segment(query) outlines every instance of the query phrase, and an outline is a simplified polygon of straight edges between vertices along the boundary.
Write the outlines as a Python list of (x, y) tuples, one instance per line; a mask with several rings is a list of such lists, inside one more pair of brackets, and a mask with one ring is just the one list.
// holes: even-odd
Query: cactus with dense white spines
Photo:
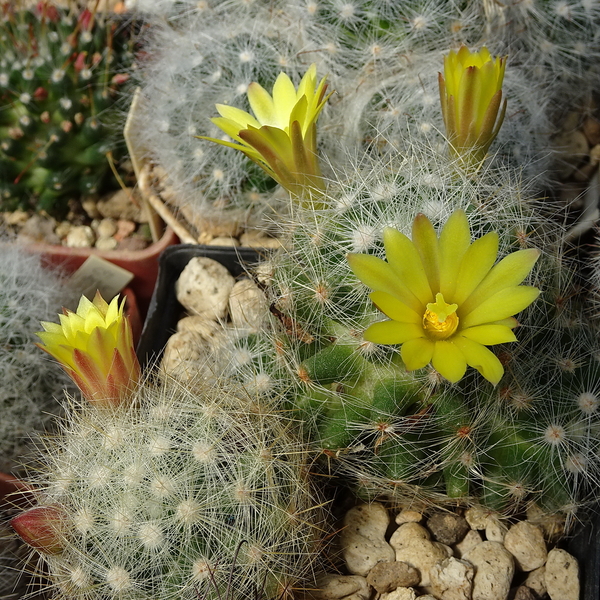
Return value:
[[(246, 598), (261, 590), (268, 597), (286, 597), (308, 581), (323, 532), (320, 503), (310, 481), (308, 454), (296, 434), (296, 424), (260, 394), (249, 394), (238, 387), (196, 381), (187, 385), (168, 378), (161, 383), (143, 382), (128, 403), (113, 409), (70, 401), (61, 437), (50, 441), (37, 496), (38, 504), (50, 508), (43, 513), (51, 533), (52, 542), (41, 545), (52, 587), (71, 598), (180, 598), (214, 597), (229, 587), (233, 598)], [(39, 535), (31, 543), (40, 548)]]

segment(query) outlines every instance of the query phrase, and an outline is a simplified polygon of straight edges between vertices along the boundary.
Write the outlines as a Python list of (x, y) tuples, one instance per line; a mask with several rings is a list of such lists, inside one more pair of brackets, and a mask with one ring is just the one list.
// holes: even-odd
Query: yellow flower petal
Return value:
[(377, 308), (390, 318), (396, 321), (406, 323), (412, 323), (417, 325), (421, 325), (423, 320), (423, 315), (418, 313), (391, 294), (381, 291), (375, 291), (370, 294), (371, 299)]
[(431, 361), (434, 368), (444, 377), (451, 382), (454, 383), (458, 381), (464, 376), (467, 366), (466, 360), (460, 349), (450, 341), (436, 341)]
[(289, 117), (298, 99), (295, 88), (291, 80), (286, 74), (282, 72), (278, 76), (273, 87), (273, 102), (279, 121), (278, 126), (284, 128), (289, 125)]
[(250, 125), (259, 128), (261, 125), (251, 114), (238, 108), (227, 105), (217, 104), (216, 106), (217, 110), (223, 119), (225, 119), (233, 128), (237, 128), (235, 135), (242, 129), (244, 129)]
[(408, 290), (391, 266), (383, 260), (370, 255), (356, 254), (348, 254), (347, 259), (352, 270), (359, 279), (366, 285), (373, 290), (386, 292), (396, 297), (402, 302), (418, 313), (422, 310), (422, 304), (409, 289)]
[(423, 214), (418, 214), (414, 220), (412, 230), (412, 241), (418, 252), (428, 280), (429, 286), (431, 290), (438, 290), (440, 286), (439, 257), (438, 239), (434, 228), (430, 220)]
[(519, 285), (531, 271), (540, 254), (539, 250), (533, 249), (527, 249), (514, 252), (503, 258), (499, 263), (495, 265), (468, 298), (462, 304), (460, 309), (467, 315), (472, 309), (486, 300), (502, 289)]
[(272, 97), (258, 82), (252, 82), (248, 87), (247, 95), (251, 107), (257, 119), (261, 125), (268, 125), (277, 126), (277, 118)]
[(469, 314), (460, 316), (463, 329), (500, 320), (516, 314), (531, 304), (538, 296), (540, 292), (537, 288), (529, 286), (517, 286), (504, 289), (473, 309)]
[(365, 332), (363, 337), (367, 341), (379, 344), (391, 345), (396, 344), (402, 344), (409, 340), (424, 337), (424, 333), (423, 328), (411, 323), (402, 323), (395, 321), (384, 321), (370, 325)]
[(435, 343), (427, 338), (418, 338), (416, 339), (408, 340), (402, 345), (401, 352), (401, 357), (407, 370), (411, 371), (419, 369), (424, 367), (431, 362), (434, 350)]
[(481, 282), (491, 269), (496, 259), (498, 250), (498, 234), (495, 232), (491, 232), (474, 241), (465, 253), (460, 265), (457, 280), (456, 288), (453, 296), (448, 300), (456, 303), (460, 306), (465, 300)]
[(453, 297), (456, 287), (459, 269), (462, 259), (470, 244), (470, 230), (468, 220), (466, 214), (463, 210), (458, 210), (453, 212), (444, 226), (440, 234), (439, 243), (440, 287), (440, 291), (444, 297), (449, 298)]
[(383, 238), (387, 260), (396, 274), (406, 286), (419, 300), (423, 304), (433, 301), (434, 297), (428, 281), (426, 272), (417, 249), (409, 238), (394, 228), (386, 227), (383, 233)]
[(484, 345), (492, 345), (516, 341), (517, 339), (511, 328), (503, 325), (495, 324), (487, 324), (485, 325), (480, 325), (461, 330), (460, 335), (464, 336), (471, 340)]
[(453, 339), (453, 343), (460, 349), (464, 356), (468, 365), (479, 371), (486, 380), (490, 381), (493, 385), (497, 385), (504, 373), (504, 368), (496, 356), (489, 349), (482, 345), (459, 335)]

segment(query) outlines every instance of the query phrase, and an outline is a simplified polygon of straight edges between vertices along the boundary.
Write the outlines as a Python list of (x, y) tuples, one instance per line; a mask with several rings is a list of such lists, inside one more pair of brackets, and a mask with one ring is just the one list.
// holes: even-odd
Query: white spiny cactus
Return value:
[(45, 557), (54, 588), (72, 599), (192, 599), (215, 596), (229, 586), (232, 598), (246, 598), (258, 592), (270, 597), (286, 596), (309, 575), (321, 535), (320, 504), (309, 481), (308, 456), (296, 434), (296, 424), (260, 394), (252, 394), (230, 386), (196, 381), (187, 385), (168, 378), (159, 384), (142, 383), (130, 406), (109, 410), (71, 402), (60, 439), (50, 441), (37, 504), (54, 507), (62, 517), (52, 524), (60, 553)]

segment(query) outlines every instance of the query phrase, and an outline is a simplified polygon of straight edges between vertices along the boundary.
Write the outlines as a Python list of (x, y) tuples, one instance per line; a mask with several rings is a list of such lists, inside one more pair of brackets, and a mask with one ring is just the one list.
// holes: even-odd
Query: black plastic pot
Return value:
[(600, 513), (596, 512), (593, 518), (585, 524), (573, 538), (569, 540), (566, 549), (569, 553), (576, 557), (580, 566), (581, 588), (581, 600), (600, 600)]
[(235, 277), (243, 276), (246, 268), (259, 262), (261, 255), (258, 251), (247, 248), (185, 244), (168, 247), (160, 256), (157, 280), (136, 352), (143, 370), (159, 361), (170, 336), (176, 332), (178, 320), (186, 313), (175, 296), (175, 284), (181, 273), (190, 260), (195, 257), (208, 257), (220, 263)]

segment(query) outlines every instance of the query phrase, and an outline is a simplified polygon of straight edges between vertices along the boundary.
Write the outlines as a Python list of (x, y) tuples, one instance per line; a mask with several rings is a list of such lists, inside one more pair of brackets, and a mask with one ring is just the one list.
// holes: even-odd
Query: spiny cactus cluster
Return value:
[(486, 44), (493, 54), (510, 56), (504, 91), (511, 97), (511, 105), (494, 151), (503, 153), (504, 159), (525, 168), (528, 178), (536, 174), (542, 183), (547, 182), (552, 126), (549, 117), (580, 101), (587, 74), (599, 57), (594, 40), (600, 19), (598, 5), (590, 2), (468, 2), (459, 4), (438, 0), (434, 2), (312, 1), (279, 0), (271, 3), (250, 2), (181, 3), (168, 20), (150, 18), (148, 47), (153, 48), (140, 72), (148, 120), (157, 124), (143, 133), (154, 159), (168, 171), (181, 203), (199, 212), (236, 207), (245, 211), (250, 224), (273, 203), (279, 212), (284, 205), (271, 188), (272, 183), (240, 155), (223, 148), (211, 148), (196, 135), (223, 135), (207, 123), (217, 114), (213, 107), (216, 102), (247, 109), (245, 91), (252, 80), (266, 85), (283, 69), (295, 81), (314, 62), (335, 93), (320, 120), (319, 141), (324, 157), (337, 168), (348, 159), (348, 153), (368, 151), (376, 155), (403, 152), (420, 143), (427, 148), (443, 145), (443, 126), (437, 103), (437, 74), (443, 53), (462, 44), (472, 46)]
[(121, 109), (117, 109), (117, 101), (132, 65), (132, 40), (126, 26), (107, 14), (78, 8), (66, 9), (45, 1), (28, 10), (6, 1), (0, 7), (0, 206), (1, 210), (12, 210), (18, 207), (42, 210), (60, 218), (67, 213), (69, 199), (117, 188), (106, 154), (111, 153), (117, 163), (123, 151), (122, 137), (115, 126), (120, 120)]
[(112, 409), (71, 402), (61, 438), (49, 444), (46, 469), (51, 475), (38, 495), (38, 505), (45, 508), (53, 544), (40, 542), (40, 535), (34, 536), (33, 546), (42, 544), (52, 584), (69, 598), (193, 599), (219, 597), (228, 587), (232, 598), (253, 598), (258, 591), (269, 597), (287, 597), (309, 572), (321, 537), (319, 501), (309, 484), (308, 456), (296, 436), (294, 423), (258, 395), (252, 396), (231, 386), (196, 382), (189, 386), (168, 379), (160, 384), (142, 383), (129, 402)]
[[(241, 360), (234, 375), (251, 384), (259, 374), (265, 389), (279, 392), (285, 380), (292, 383), (287, 397), (296, 414), (309, 425), (315, 447), (328, 456), (328, 461), (358, 482), (359, 494), (392, 496), (397, 499), (416, 495), (440, 502), (477, 501), (499, 511), (514, 512), (535, 501), (547, 511), (572, 511), (594, 497), (600, 469), (597, 458), (600, 367), (596, 328), (586, 325), (586, 306), (576, 293), (576, 272), (561, 260), (560, 228), (541, 217), (542, 206), (526, 200), (527, 192), (502, 169), (488, 168), (476, 182), (456, 175), (448, 161), (425, 169), (406, 160), (391, 172), (381, 170), (330, 190), (331, 209), (303, 214), (291, 222), (285, 250), (271, 258), (271, 298), (276, 319), (270, 346), (264, 338), (237, 341)], [(474, 239), (493, 229), (500, 234), (500, 257), (528, 247), (544, 250), (531, 280), (543, 293), (533, 305), (518, 316), (517, 341), (496, 348), (506, 374), (496, 387), (472, 370), (460, 383), (451, 384), (430, 367), (407, 373), (396, 346), (383, 346), (364, 341), (363, 334), (369, 324), (380, 319), (367, 295), (368, 289), (355, 278), (346, 261), (348, 251), (384, 257), (381, 234), (387, 224), (409, 235), (414, 215), (424, 212), (439, 230), (455, 209), (466, 209)]]
[(35, 346), (40, 320), (50, 320), (63, 305), (70, 305), (75, 295), (58, 272), (49, 271), (43, 267), (39, 256), (27, 253), (24, 249), (4, 243), (0, 248), (0, 379), (2, 383), (0, 390), (0, 471), (9, 472), (22, 467), (31, 451), (32, 436), (45, 428), (59, 411), (59, 402), (68, 381), (59, 366), (46, 359), (44, 353)]

